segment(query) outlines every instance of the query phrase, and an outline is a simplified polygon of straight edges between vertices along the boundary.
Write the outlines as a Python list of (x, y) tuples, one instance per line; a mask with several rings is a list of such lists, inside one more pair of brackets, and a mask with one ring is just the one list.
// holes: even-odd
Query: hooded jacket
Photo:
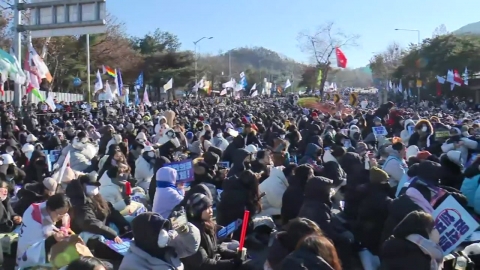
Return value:
[(66, 195), (71, 199), (73, 214), (71, 227), (74, 232), (78, 234), (82, 232), (87, 232), (101, 235), (108, 239), (112, 240), (118, 236), (117, 232), (108, 226), (107, 227), (108, 222), (111, 222), (117, 226), (117, 228), (122, 228), (129, 227), (129, 224), (122, 215), (109, 204), (109, 210), (107, 215), (98, 211), (96, 212), (91, 198), (87, 197), (83, 191), (83, 188), (81, 184), (78, 180), (72, 180), (68, 185), (66, 189)]
[(137, 181), (136, 185), (142, 188), (147, 193), (149, 189), (150, 185), (150, 182), (155, 173), (153, 169), (154, 166), (147, 161), (142, 155), (140, 155), (135, 162), (135, 168), (136, 168), (134, 177)]
[(234, 153), (232, 166), (229, 171), (227, 177), (236, 176), (237, 176), (246, 169), (245, 166), (244, 161), (246, 157), (250, 155), (250, 154), (247, 150), (243, 149), (237, 149)]
[[(158, 187), (157, 185), (156, 189), (155, 196), (153, 200), (152, 211), (159, 214), (164, 218), (168, 218), (176, 205), (177, 205), (183, 200), (184, 196), (177, 190), (171, 187)], [(176, 179), (156, 179), (156, 182), (164, 181), (174, 185), (176, 184)]]
[(121, 187), (112, 182), (112, 180), (108, 175), (105, 171), (99, 181), (101, 185), (99, 191), (100, 189), (100, 193), (104, 198), (106, 200), (112, 204), (113, 208), (117, 210), (118, 211), (123, 211), (127, 206), (124, 200)]
[(283, 172), (283, 167), (277, 167), (270, 170), (270, 176), (259, 185), (259, 192), (261, 193), (265, 192), (265, 196), (261, 198), (262, 210), (259, 214), (261, 216), (265, 216), (280, 215), (282, 207), (282, 197), (288, 186), (288, 182)]
[(412, 119), (408, 119), (404, 121), (404, 129), (401, 131), (400, 136), (401, 140), (402, 138), (402, 142), (408, 142), (411, 136), (408, 131), (408, 126), (415, 125), (415, 123)]
[(70, 168), (76, 171), (85, 171), (89, 168), (91, 164), (91, 160), (95, 157), (98, 152), (98, 150), (96, 146), (90, 143), (86, 142), (82, 142), (77, 139), (79, 138), (74, 138), (73, 142), (62, 150), (62, 153), (57, 162), (57, 164), (62, 165), (68, 153), (70, 152)]

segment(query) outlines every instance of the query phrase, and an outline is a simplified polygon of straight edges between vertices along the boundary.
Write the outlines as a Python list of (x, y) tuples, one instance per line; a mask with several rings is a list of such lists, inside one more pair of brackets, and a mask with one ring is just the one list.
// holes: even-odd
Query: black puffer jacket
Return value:
[(201, 222), (197, 222), (193, 221), (192, 224), (196, 226), (199, 230), (201, 235), (201, 242), (198, 251), (194, 254), (181, 260), (185, 266), (185, 269), (194, 270), (226, 270), (235, 269), (232, 259), (236, 257), (236, 252), (228, 250), (223, 249), (217, 245), (217, 239), (216, 235), (217, 230), (211, 235), (205, 231), (205, 227)]
[(119, 228), (121, 234), (127, 232), (130, 226), (123, 216), (108, 202), (109, 209), (108, 213), (103, 213), (100, 211), (95, 209), (92, 199), (86, 196), (83, 191), (83, 187), (78, 180), (73, 180), (67, 185), (66, 194), (69, 197), (72, 204), (72, 211), (73, 211), (71, 228), (76, 233), (87, 232), (101, 235), (108, 239), (113, 239), (119, 235), (111, 228), (107, 225), (110, 221)]

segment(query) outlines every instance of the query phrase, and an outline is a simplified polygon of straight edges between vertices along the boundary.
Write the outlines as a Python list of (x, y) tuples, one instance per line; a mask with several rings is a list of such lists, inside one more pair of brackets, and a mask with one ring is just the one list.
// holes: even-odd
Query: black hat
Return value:
[(200, 217), (203, 211), (207, 209), (214, 204), (213, 203), (210, 197), (200, 193), (196, 193), (191, 195), (187, 202), (187, 212), (189, 216), (194, 217)]
[(91, 186), (96, 186), (98, 187), (102, 185), (97, 181), (97, 177), (96, 173), (91, 173), (89, 174), (83, 175), (78, 178), (78, 179), (81, 184), (83, 184)]

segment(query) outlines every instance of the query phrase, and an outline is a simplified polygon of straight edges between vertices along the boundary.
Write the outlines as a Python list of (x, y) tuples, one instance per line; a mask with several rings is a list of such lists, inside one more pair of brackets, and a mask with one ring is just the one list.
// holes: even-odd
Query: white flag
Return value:
[(99, 90), (103, 89), (103, 83), (100, 72), (98, 71), (100, 70), (97, 70), (95, 86), (94, 87), (95, 90), (93, 91), (97, 92)]
[[(173, 88), (173, 78), (171, 78), (163, 87), (165, 91), (167, 91)], [(148, 96), (147, 97), (148, 99)]]
[(143, 99), (143, 103), (146, 105), (151, 106), (151, 104), (149, 100), (148, 91), (147, 89), (150, 87), (146, 87), (144, 92)]
[(454, 83), (455, 83), (453, 70), (448, 70), (447, 72), (446, 81), (453, 84)]
[(236, 83), (234, 79), (232, 78), (231, 80), (227, 82), (222, 84), (222, 87), (225, 88), (234, 88), (236, 87)]
[(226, 95), (227, 94), (227, 90), (225, 89), (224, 89), (220, 92), (220, 96)]
[(50, 91), (49, 94), (46, 100), (45, 101), (46, 103), (50, 108), (54, 113), (56, 109), (55, 103), (53, 99), (53, 95)]
[(256, 84), (255, 82), (251, 89), (251, 91), (256, 90)]
[(245, 73), (243, 72), (240, 73), (240, 78), (241, 78), (245, 77)]
[(109, 100), (111, 103), (114, 99), (114, 96), (110, 86), (108, 82), (109, 81), (106, 81), (105, 86), (106, 101), (107, 100)]
[(258, 91), (256, 89), (251, 95), (251, 97), (256, 97), (258, 95)]
[(40, 77), (43, 79), (43, 78), (47, 79), (48, 82), (52, 82), (53, 79), (47, 66), (43, 60), (38, 54), (34, 48), (31, 42), (28, 44), (29, 54), (30, 52), (30, 57), (34, 64)]
[(286, 80), (288, 81), (286, 81), (284, 89), (286, 89), (291, 86), (291, 83), (289, 79)]

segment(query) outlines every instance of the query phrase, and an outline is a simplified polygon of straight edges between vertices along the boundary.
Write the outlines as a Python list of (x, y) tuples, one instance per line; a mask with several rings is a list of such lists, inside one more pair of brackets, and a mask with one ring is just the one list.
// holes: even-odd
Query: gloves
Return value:
[(130, 197), (128, 197), (124, 199), (124, 201), (126, 205), (130, 205), (131, 204), (131, 200)]

